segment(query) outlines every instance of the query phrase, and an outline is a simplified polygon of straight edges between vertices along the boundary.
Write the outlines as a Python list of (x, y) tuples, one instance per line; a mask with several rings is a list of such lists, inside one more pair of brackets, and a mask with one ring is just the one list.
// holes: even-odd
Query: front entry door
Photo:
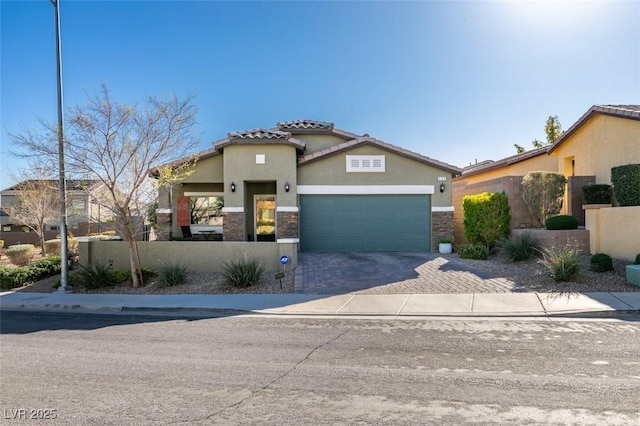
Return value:
[(255, 241), (276, 241), (276, 195), (254, 195), (254, 229)]

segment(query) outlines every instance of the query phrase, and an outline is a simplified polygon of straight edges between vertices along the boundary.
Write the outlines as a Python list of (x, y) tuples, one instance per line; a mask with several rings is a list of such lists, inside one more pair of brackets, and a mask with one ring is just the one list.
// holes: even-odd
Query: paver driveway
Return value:
[(295, 287), (296, 293), (317, 294), (342, 294), (346, 293), (369, 294), (450, 293), (500, 293), (517, 291), (515, 284), (506, 278), (492, 275), (482, 270), (468, 266), (454, 258), (436, 253), (392, 252), (394, 253), (303, 253), (299, 255)]

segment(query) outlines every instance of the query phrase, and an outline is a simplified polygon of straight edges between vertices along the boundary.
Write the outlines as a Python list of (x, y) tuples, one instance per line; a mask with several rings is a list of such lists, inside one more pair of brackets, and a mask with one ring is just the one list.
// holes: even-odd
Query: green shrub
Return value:
[(590, 270), (594, 272), (598, 272), (613, 271), (613, 263), (612, 259), (609, 255), (602, 253), (596, 253), (591, 257), (590, 262)]
[(28, 265), (30, 261), (33, 257), (35, 252), (35, 247), (31, 244), (17, 244), (9, 247), (5, 252), (9, 259), (12, 264), (19, 266), (24, 266)]
[(18, 267), (12, 267), (0, 266), (0, 288), (6, 290), (24, 286), (32, 283), (36, 281), (30, 269), (26, 266)]
[(640, 164), (629, 164), (611, 168), (611, 179), (614, 190), (615, 198), (620, 206), (640, 206)]
[(188, 273), (188, 268), (185, 264), (168, 262), (161, 265), (158, 269), (157, 273), (159, 280), (161, 286), (175, 286), (183, 284), (186, 282)]
[(458, 254), (460, 258), (467, 259), (486, 260), (489, 254), (489, 248), (482, 244), (462, 244), (458, 250)]
[(38, 260), (34, 262), (29, 266), (34, 272), (38, 279), (50, 276), (61, 272), (61, 256), (50, 256), (43, 259)]
[(522, 181), (523, 193), (523, 198), (530, 212), (540, 225), (544, 224), (549, 217), (557, 215), (561, 210), (567, 178), (559, 173), (543, 171), (533, 171), (524, 176)]
[(503, 193), (489, 193), (485, 192), (480, 194), (470, 195), (463, 197), (464, 225), (464, 232), (467, 239), (470, 243), (483, 245), (490, 249), (494, 247), (498, 240), (508, 235), (511, 217), (509, 213), (509, 207), (506, 195)]
[(582, 187), (584, 204), (611, 204), (612, 197), (613, 193), (613, 189), (611, 185), (605, 184), (593, 184)]
[(580, 260), (579, 256), (580, 252), (578, 248), (573, 246), (565, 246), (563, 247), (555, 247), (545, 248), (541, 250), (543, 258), (540, 262), (550, 271), (552, 277), (555, 281), (560, 282), (575, 281), (580, 273)]
[(635, 264), (640, 264), (640, 253), (638, 253), (635, 258), (634, 263)]
[(567, 215), (559, 215), (548, 218), (544, 225), (547, 230), (570, 230), (578, 228), (578, 221), (575, 217)]
[(59, 273), (61, 269), (61, 258), (57, 256), (50, 256), (50, 257), (39, 260), (28, 266), (14, 267), (0, 267), (0, 288), (5, 289), (10, 289), (27, 285), (32, 283), (40, 279)]
[(257, 261), (253, 259), (249, 260), (245, 259), (238, 259), (225, 263), (222, 274), (225, 284), (238, 288), (247, 288), (259, 282), (264, 271), (264, 267)]
[(89, 266), (80, 265), (80, 269), (74, 274), (73, 285), (78, 285), (88, 289), (97, 289), (111, 286), (126, 281), (130, 275), (129, 271), (124, 271), (124, 273), (113, 271), (108, 265), (101, 263), (97, 263)]
[(539, 241), (529, 233), (523, 233), (525, 234), (508, 239), (504, 239), (499, 242), (498, 247), (499, 247), (501, 256), (510, 262), (515, 262), (527, 260), (537, 253), (540, 245)]
[(131, 273), (129, 270), (119, 269), (115, 269), (110, 271), (110, 280), (115, 284), (120, 284), (130, 279), (131, 277)]

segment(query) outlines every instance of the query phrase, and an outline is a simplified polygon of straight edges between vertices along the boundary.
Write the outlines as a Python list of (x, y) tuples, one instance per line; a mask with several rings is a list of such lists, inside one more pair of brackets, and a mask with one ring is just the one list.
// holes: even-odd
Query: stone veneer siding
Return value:
[(454, 239), (454, 212), (432, 212), (432, 220), (431, 251), (438, 251), (439, 238), (447, 238)]
[(156, 236), (156, 240), (161, 241), (167, 241), (171, 240), (172, 234), (171, 230), (172, 226), (172, 213), (157, 213), (157, 228), (155, 231)]
[(285, 212), (281, 211), (277, 213), (277, 239), (283, 239), (298, 238), (298, 228), (299, 230), (298, 221), (298, 212)]
[(223, 219), (223, 237), (225, 241), (245, 241), (244, 234), (244, 220), (245, 222), (244, 212), (225, 212)]
[(596, 180), (595, 176), (568, 176), (567, 191), (567, 199), (569, 200), (568, 207), (568, 214), (578, 219), (578, 226), (585, 226), (585, 213), (582, 207), (584, 203), (582, 187), (585, 186), (595, 184)]

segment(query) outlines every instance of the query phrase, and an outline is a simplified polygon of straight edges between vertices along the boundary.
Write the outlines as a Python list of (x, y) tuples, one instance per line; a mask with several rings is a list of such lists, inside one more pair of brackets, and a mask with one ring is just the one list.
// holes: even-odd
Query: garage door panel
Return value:
[(428, 251), (430, 247), (430, 197), (426, 195), (302, 195), (300, 199), (301, 241), (301, 251)]

